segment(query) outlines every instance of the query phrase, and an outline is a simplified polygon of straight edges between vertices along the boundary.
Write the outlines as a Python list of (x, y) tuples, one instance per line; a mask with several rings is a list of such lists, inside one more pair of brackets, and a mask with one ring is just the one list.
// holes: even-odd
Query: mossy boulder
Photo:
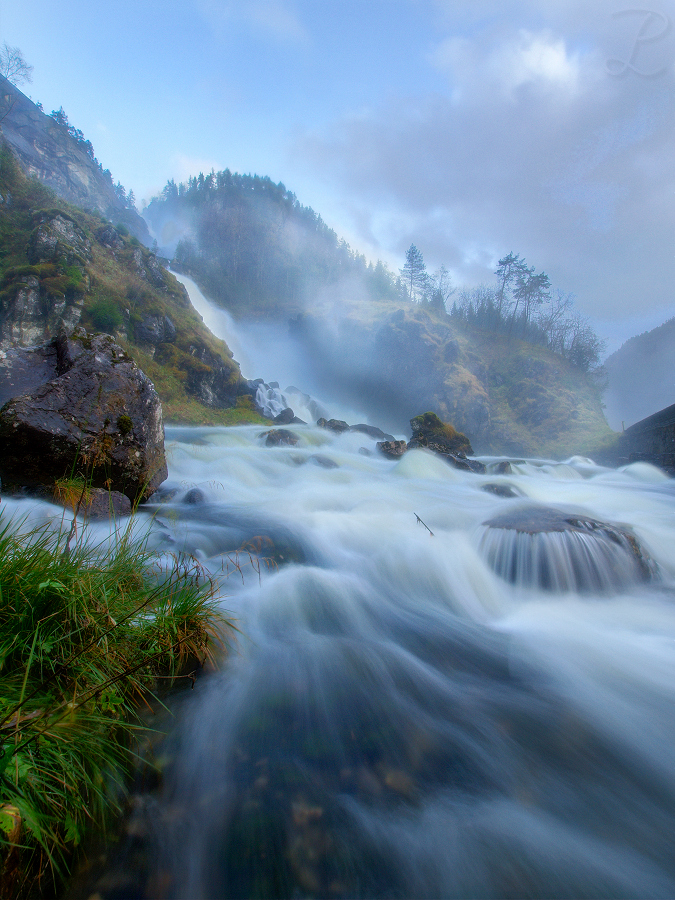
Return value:
[(443, 454), (462, 455), (472, 455), (473, 451), (469, 439), (462, 433), (458, 431), (450, 424), (444, 423), (434, 412), (426, 412), (411, 419), (412, 438), (408, 445), (408, 449), (425, 447)]

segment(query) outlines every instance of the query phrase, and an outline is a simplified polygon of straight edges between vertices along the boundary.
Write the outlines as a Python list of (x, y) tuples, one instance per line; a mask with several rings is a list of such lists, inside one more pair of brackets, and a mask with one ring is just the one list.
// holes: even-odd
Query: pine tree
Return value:
[(428, 277), (422, 254), (413, 243), (406, 253), (406, 262), (403, 268), (399, 270), (406, 285), (408, 295), (408, 299), (412, 301), (424, 295), (427, 285)]

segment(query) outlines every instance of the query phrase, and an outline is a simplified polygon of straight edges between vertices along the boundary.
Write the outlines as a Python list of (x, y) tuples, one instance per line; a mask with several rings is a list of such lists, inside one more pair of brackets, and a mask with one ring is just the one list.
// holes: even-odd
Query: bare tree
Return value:
[[(5, 42), (0, 49), (0, 74), (15, 87), (21, 84), (32, 82), (33, 66), (29, 65), (24, 59), (19, 48), (10, 46)], [(0, 125), (15, 105), (18, 95), (16, 91), (10, 92), (1, 91), (0, 96)]]
[(5, 42), (0, 49), (0, 74), (12, 84), (16, 86), (32, 82), (32, 78), (33, 66), (27, 63), (23, 57), (19, 48), (10, 46)]

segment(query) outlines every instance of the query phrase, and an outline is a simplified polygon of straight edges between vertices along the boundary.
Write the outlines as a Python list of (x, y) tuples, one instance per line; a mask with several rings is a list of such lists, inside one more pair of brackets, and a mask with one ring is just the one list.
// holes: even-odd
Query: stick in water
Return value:
[(416, 513), (415, 516), (418, 524), (420, 524), (424, 526), (431, 536), (434, 536), (434, 534), (431, 530)]

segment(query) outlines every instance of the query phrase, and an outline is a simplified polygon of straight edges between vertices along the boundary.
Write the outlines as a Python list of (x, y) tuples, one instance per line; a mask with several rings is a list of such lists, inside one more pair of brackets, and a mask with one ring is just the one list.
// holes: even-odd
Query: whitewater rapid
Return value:
[[(196, 556), (220, 586), (222, 609), (237, 623), (238, 635), (218, 672), (200, 680), (183, 705), (167, 753), (171, 760), (153, 815), (159, 883), (169, 898), (276, 897), (674, 897), (675, 765), (675, 481), (644, 463), (609, 471), (585, 459), (512, 461), (509, 474), (496, 474), (498, 461), (486, 459), (487, 475), (461, 472), (425, 450), (410, 451), (397, 462), (385, 459), (363, 432), (333, 433), (310, 424), (289, 426), (298, 440), (293, 446), (267, 446), (264, 427), (167, 429), (169, 479), (146, 510), (151, 542), (159, 554)], [(651, 575), (640, 579), (629, 563), (613, 572), (621, 547), (595, 552), (595, 534), (575, 533), (569, 551), (575, 573), (594, 563), (608, 568), (597, 589), (573, 589), (503, 579), (493, 557), (511, 543), (559, 561), (564, 534), (520, 536), (504, 531), (496, 551), (488, 523), (507, 513), (522, 515), (534, 505), (612, 527), (642, 547)], [(237, 326), (205, 309), (215, 331), (236, 346)], [(286, 375), (302, 390), (292, 365)]]
[[(613, 472), (579, 458), (560, 464), (542, 461), (514, 464), (510, 476), (461, 472), (424, 450), (409, 451), (399, 462), (385, 460), (366, 435), (295, 425), (296, 446), (268, 447), (259, 425), (229, 429), (167, 429), (170, 477), (152, 505), (152, 539), (158, 552), (194, 554), (221, 584), (223, 608), (236, 620), (239, 636), (221, 671), (202, 681), (198, 698), (185, 706), (162, 805), (164, 819), (177, 818), (180, 827), (161, 829), (162, 865), (172, 870), (171, 897), (289, 896), (505, 897), (510, 896), (672, 896), (675, 891), (675, 769), (671, 756), (675, 735), (674, 481), (642, 463)], [(512, 585), (495, 574), (480, 551), (486, 520), (534, 502), (628, 528), (651, 556), (659, 575), (607, 593), (564, 593)], [(504, 498), (484, 489), (487, 484), (511, 487), (518, 496)], [(229, 574), (236, 557), (243, 573)]]

